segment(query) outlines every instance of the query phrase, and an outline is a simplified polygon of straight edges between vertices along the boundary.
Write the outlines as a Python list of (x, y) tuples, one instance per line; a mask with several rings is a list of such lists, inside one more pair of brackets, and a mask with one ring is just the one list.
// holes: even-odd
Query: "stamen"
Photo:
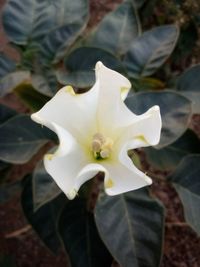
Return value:
[(93, 137), (92, 143), (91, 146), (92, 150), (94, 153), (94, 157), (97, 159), (105, 159), (109, 157), (111, 153), (113, 144), (113, 140), (111, 138), (107, 137), (100, 133), (96, 133)]

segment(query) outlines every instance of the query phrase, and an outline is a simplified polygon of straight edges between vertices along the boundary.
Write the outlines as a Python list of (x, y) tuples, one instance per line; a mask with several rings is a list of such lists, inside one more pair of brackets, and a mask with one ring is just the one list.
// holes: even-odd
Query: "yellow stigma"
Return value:
[(94, 157), (97, 159), (105, 159), (109, 157), (112, 151), (113, 142), (111, 138), (107, 137), (100, 133), (97, 133), (93, 136), (92, 143), (91, 147), (94, 154)]

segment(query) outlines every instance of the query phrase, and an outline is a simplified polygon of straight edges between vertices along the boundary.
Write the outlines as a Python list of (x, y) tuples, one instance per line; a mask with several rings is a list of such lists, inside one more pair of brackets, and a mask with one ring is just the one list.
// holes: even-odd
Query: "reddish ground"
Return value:
[[(20, 203), (20, 196), (17, 195), (5, 204), (0, 206), (0, 254), (14, 255), (17, 267), (65, 267), (69, 266), (62, 251), (58, 256), (52, 255), (42, 243), (36, 234), (28, 224), (23, 214)], [(191, 228), (185, 224), (184, 219), (182, 206), (176, 192), (168, 185), (164, 182), (156, 179), (152, 187), (154, 194), (163, 202), (166, 207), (166, 226), (165, 233), (164, 254), (161, 267), (200, 267), (200, 240)], [(109, 11), (118, 3), (122, 2), (122, 0), (93, 0), (91, 3), (91, 18), (89, 24), (90, 27), (94, 25)], [(27, 164), (23, 166), (18, 166), (14, 168), (11, 179), (12, 177), (13, 181), (16, 177), (21, 176), (26, 172), (30, 171), (33, 167), (38, 158), (36, 157), (31, 164)], [(2, 101), (5, 103), (17, 109), (22, 112), (26, 111), (26, 110), (13, 95), (9, 95)], [(8, 49), (6, 45), (7, 41), (3, 33), (2, 27), (0, 26), (1, 45), (0, 50), (6, 50), (15, 57), (16, 56), (10, 48)], [(150, 168), (146, 163), (145, 167), (149, 172), (153, 173), (153, 176), (158, 178), (166, 175)], [(192, 126), (199, 134), (199, 117), (194, 117)], [(0, 0), (0, 9), (5, 1)]]

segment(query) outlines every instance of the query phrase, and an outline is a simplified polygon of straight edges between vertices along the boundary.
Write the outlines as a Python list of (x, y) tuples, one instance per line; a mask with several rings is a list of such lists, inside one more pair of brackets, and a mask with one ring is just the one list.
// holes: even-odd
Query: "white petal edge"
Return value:
[(125, 145), (123, 144), (128, 144), (127, 150), (128, 149), (133, 149), (141, 147), (154, 146), (158, 144), (160, 140), (160, 139), (162, 124), (159, 106), (153, 106), (153, 107), (148, 110), (148, 111), (141, 115), (135, 115), (135, 116), (130, 124), (126, 126), (121, 129), (122, 134), (118, 141), (118, 145), (120, 149)]
[[(49, 126), (51, 122), (55, 123), (68, 131), (77, 138), (86, 137), (86, 128), (87, 132), (95, 130), (92, 128), (96, 128), (96, 123), (95, 118), (97, 107), (98, 96), (99, 88), (99, 84), (97, 81), (94, 86), (87, 92), (82, 94), (75, 94), (72, 87), (66, 86), (59, 90), (53, 98), (49, 101), (37, 112), (31, 115), (31, 118), (36, 122), (46, 126), (50, 128)], [(84, 119), (82, 118), (84, 113)]]

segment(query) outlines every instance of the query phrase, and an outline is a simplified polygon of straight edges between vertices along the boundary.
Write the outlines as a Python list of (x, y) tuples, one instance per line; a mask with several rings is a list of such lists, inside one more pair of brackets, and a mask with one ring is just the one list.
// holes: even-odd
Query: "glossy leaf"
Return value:
[(33, 175), (32, 184), (33, 182), (32, 188), (33, 186), (33, 203), (34, 209), (35, 211), (44, 205), (57, 197), (62, 192), (61, 190), (54, 181), (52, 177), (47, 173), (44, 167), (43, 161), (39, 162), (34, 171)]
[(192, 106), (194, 114), (195, 113), (200, 113), (200, 70), (200, 65), (195, 65), (197, 66), (194, 66), (189, 69), (181, 75), (177, 82), (177, 90), (178, 90), (184, 95), (189, 98), (192, 102)]
[(184, 208), (184, 212), (186, 221), (190, 224), (195, 231), (200, 235), (200, 214), (199, 210), (200, 204), (200, 178), (199, 180), (200, 174), (200, 155), (191, 155), (189, 156), (184, 158), (178, 166), (174, 173), (169, 177), (169, 180), (174, 184), (175, 188), (179, 195), (183, 204)]
[(4, 96), (6, 94), (11, 92), (18, 86), (22, 83), (30, 82), (30, 72), (28, 71), (15, 71), (17, 72), (12, 72), (8, 74), (4, 77), (1, 79), (0, 88), (0, 97)]
[(4, 8), (3, 15), (3, 22), (4, 28), (10, 40), (16, 44), (25, 45), (29, 42), (34, 42), (32, 41), (41, 42), (44, 38), (44, 36), (54, 29), (70, 23), (74, 23), (82, 25), (86, 18), (88, 14), (88, 0), (77, 0), (73, 2), (69, 0), (58, 0), (55, 2), (46, 0), (42, 1), (32, 0), (9, 0)]
[(47, 96), (51, 97), (55, 95), (59, 88), (58, 89), (58, 84), (54, 70), (50, 69), (42, 68), (44, 69), (40, 70), (40, 73), (36, 73), (32, 75), (32, 84), (35, 89), (40, 93)]
[[(94, 84), (95, 80), (95, 76), (94, 69), (96, 64), (99, 60), (103, 62), (106, 66), (115, 70), (123, 71), (122, 66), (118, 59), (111, 54), (102, 49), (90, 47), (82, 47), (73, 51), (65, 60), (65, 68), (69, 71), (59, 72), (57, 73), (57, 77), (60, 83), (65, 84), (70, 84), (80, 88), (88, 87)], [(81, 62), (80, 60), (81, 57)]]
[(121, 55), (125, 53), (128, 49), (130, 45), (130, 42), (134, 40), (141, 32), (139, 19), (136, 8), (134, 8), (133, 0), (126, 0), (120, 5), (112, 12), (105, 17), (100, 23), (95, 30), (88, 39), (87, 42), (88, 45), (91, 46), (102, 48), (114, 54)]
[(0, 126), (0, 159), (7, 162), (18, 164), (24, 163), (30, 160), (32, 156), (36, 154), (38, 150), (52, 138), (52, 133), (47, 128), (43, 128), (31, 120), (30, 116), (26, 115), (19, 115), (12, 118)]
[(17, 115), (17, 112), (14, 110), (10, 108), (9, 107), (2, 104), (0, 104), (0, 124), (4, 123), (5, 122), (16, 115)]
[(41, 52), (40, 57), (41, 61), (48, 65), (50, 63), (57, 63), (65, 54), (67, 50), (72, 44), (76, 39), (81, 32), (83, 28), (76, 24), (67, 24), (52, 31), (45, 37), (41, 45)]
[(86, 210), (86, 204), (85, 200), (78, 198), (74, 200), (67, 203), (60, 217), (59, 224), (59, 232), (62, 239), (67, 252), (70, 258), (71, 266), (76, 267), (103, 267), (111, 267), (112, 258), (99, 237), (99, 235), (94, 222), (93, 214)]
[(57, 221), (60, 211), (65, 204), (67, 200), (65, 196), (62, 194), (57, 198), (42, 207), (36, 212), (34, 212), (32, 193), (32, 178), (33, 177), (30, 176), (26, 177), (24, 189), (22, 193), (21, 200), (22, 205), (24, 213), (27, 219), (42, 240), (45, 244), (53, 253), (57, 252), (60, 246), (60, 242), (56, 228)]
[(50, 100), (51, 99), (47, 96), (35, 90), (31, 84), (26, 83), (18, 86), (14, 91), (17, 95), (22, 101), (25, 105), (33, 111), (37, 111), (43, 107), (46, 103), (46, 102)]
[(128, 74), (131, 78), (137, 78), (149, 76), (156, 72), (159, 67), (165, 62), (172, 52), (176, 44), (179, 34), (178, 28), (174, 25), (163, 26), (157, 27), (149, 31), (145, 32), (142, 36), (137, 38), (131, 45), (124, 59), (124, 66), (126, 67)]
[(186, 130), (190, 121), (191, 115), (191, 103), (188, 99), (181, 95), (173, 91), (165, 90), (166, 91), (154, 92), (145, 92), (137, 93), (130, 97), (126, 98), (126, 103), (129, 109), (133, 112), (137, 114), (141, 114), (148, 110), (151, 106), (157, 105), (160, 107), (162, 120), (162, 127), (161, 138), (160, 143), (155, 147), (159, 149), (168, 145), (176, 141)]
[(192, 153), (200, 153), (200, 141), (196, 134), (190, 130), (187, 130), (180, 138), (170, 145), (166, 147), (159, 149), (155, 149), (151, 147), (144, 148), (145, 153), (147, 158), (147, 161), (153, 166), (158, 169), (165, 170), (174, 170), (182, 159), (186, 156)]
[(112, 197), (105, 195), (100, 196), (95, 209), (95, 219), (100, 236), (114, 257), (122, 267), (158, 267), (160, 263), (162, 252), (163, 231), (164, 225), (164, 211), (162, 206), (155, 200), (150, 197), (145, 189), (138, 190)]

